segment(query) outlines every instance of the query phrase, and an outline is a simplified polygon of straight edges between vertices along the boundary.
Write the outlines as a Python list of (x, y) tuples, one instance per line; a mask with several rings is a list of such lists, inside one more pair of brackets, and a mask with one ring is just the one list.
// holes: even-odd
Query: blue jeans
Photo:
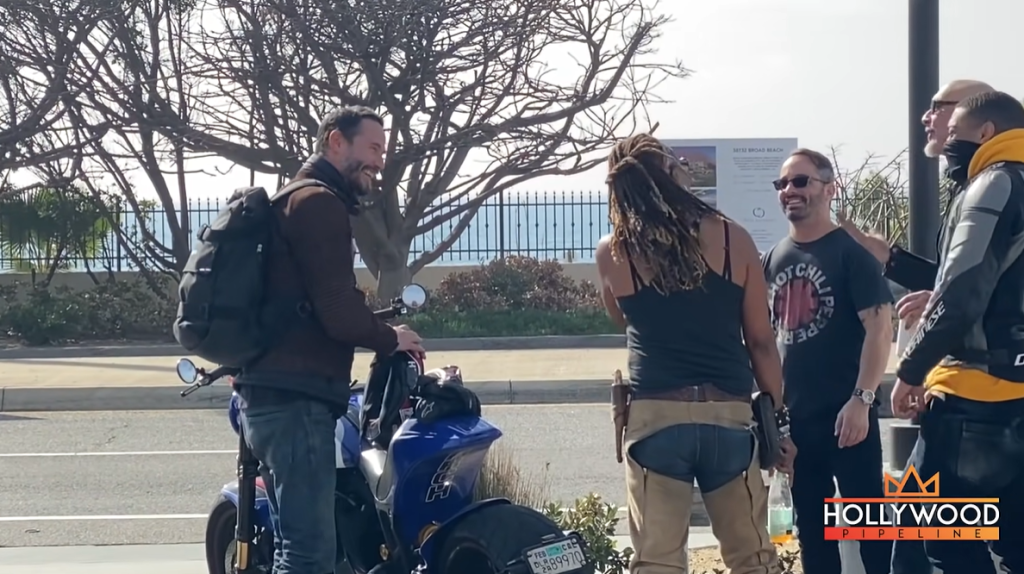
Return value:
[(625, 439), (627, 450), (626, 478), (630, 537), (634, 551), (629, 570), (632, 574), (682, 574), (687, 572), (686, 550), (696, 482), (725, 566), (732, 574), (761, 574), (778, 571), (778, 557), (767, 531), (767, 489), (763, 482), (755, 450), (756, 439), (752, 430), (754, 419), (750, 404), (744, 401), (696, 402), (639, 399), (631, 403)]
[(247, 443), (272, 481), (267, 486), (275, 537), (274, 574), (332, 574), (335, 567), (337, 549), (334, 504), (336, 473), (334, 433), (336, 418), (326, 404), (311, 399), (296, 398), (286, 401), (243, 405), (240, 419)]
[(743, 474), (751, 464), (755, 446), (754, 436), (750, 430), (732, 429), (710, 424), (680, 424), (663, 429), (636, 443), (629, 452), (639, 465), (653, 472), (681, 481), (691, 483), (696, 480), (702, 493), (713, 492)]

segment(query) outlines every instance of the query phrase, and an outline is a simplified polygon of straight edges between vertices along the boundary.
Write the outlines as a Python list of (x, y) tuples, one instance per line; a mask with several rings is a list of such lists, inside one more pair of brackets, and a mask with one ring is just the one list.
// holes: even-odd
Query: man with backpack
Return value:
[(314, 153), (291, 182), (270, 199), (262, 188), (238, 190), (214, 223), (199, 232), (199, 242), (183, 274), (175, 336), (186, 349), (208, 360), (242, 369), (234, 384), (243, 400), (241, 421), (246, 441), (272, 483), (267, 485), (276, 533), (274, 574), (331, 574), (335, 568), (336, 538), (334, 511), (336, 421), (347, 409), (355, 347), (363, 347), (384, 355), (400, 350), (423, 352), (420, 337), (406, 326), (393, 327), (374, 316), (355, 280), (351, 217), (359, 214), (359, 199), (371, 191), (383, 166), (387, 141), (382, 118), (366, 107), (348, 107), (330, 112), (319, 125)]

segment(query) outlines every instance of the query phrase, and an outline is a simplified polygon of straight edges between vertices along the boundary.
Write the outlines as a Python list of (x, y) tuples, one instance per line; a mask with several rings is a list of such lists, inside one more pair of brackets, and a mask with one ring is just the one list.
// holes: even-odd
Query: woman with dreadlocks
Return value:
[[(627, 331), (631, 399), (622, 443), (626, 454), (629, 525), (634, 553), (630, 567), (631, 574), (681, 574), (687, 572), (686, 549), (694, 486), (696, 480), (725, 564), (733, 574), (780, 573), (777, 555), (767, 533), (767, 491), (762, 478), (752, 426), (751, 392), (755, 383), (781, 406), (781, 366), (767, 307), (767, 289), (757, 250), (748, 232), (688, 191), (689, 175), (671, 150), (649, 134), (638, 134), (617, 144), (608, 160), (609, 212), (613, 232), (599, 242), (596, 255), (605, 305), (610, 316)], [(779, 469), (788, 472), (795, 452), (787, 439)]]

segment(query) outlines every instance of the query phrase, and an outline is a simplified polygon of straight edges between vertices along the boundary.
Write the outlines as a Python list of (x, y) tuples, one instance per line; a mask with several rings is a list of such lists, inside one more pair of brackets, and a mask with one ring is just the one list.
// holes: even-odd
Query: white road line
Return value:
[(194, 519), (204, 519), (208, 518), (208, 514), (167, 514), (165, 515), (155, 514), (153, 515), (93, 515), (71, 516), (12, 516), (8, 517), (0, 516), (0, 523), (25, 522), (44, 522), (67, 521), (99, 521), (103, 520), (114, 521), (139, 520), (171, 520)]
[(135, 451), (87, 452), (43, 453), (0, 453), (0, 458), (33, 458), (56, 457), (91, 457), (114, 456), (171, 456), (236, 454), (238, 450), (198, 450), (196, 451)]

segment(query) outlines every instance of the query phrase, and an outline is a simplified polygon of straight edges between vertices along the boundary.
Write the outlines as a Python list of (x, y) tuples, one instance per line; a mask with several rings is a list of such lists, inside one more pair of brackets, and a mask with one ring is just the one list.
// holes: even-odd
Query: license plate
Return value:
[(587, 563), (582, 549), (577, 539), (570, 537), (525, 551), (526, 559), (532, 574), (560, 574), (573, 571), (584, 567)]

